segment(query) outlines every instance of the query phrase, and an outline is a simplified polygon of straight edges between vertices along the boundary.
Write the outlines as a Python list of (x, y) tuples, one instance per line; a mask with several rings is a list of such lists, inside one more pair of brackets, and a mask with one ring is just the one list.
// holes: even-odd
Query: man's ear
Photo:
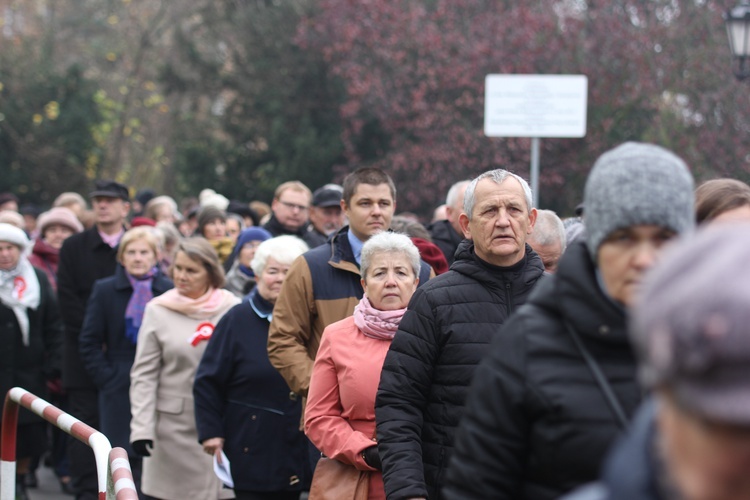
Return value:
[(469, 219), (466, 214), (462, 212), (459, 217), (459, 224), (462, 230), (465, 239), (471, 239), (471, 232), (469, 226)]
[(529, 218), (530, 222), (527, 232), (527, 234), (531, 234), (533, 231), (537, 217), (538, 213), (536, 208), (532, 208), (529, 214)]

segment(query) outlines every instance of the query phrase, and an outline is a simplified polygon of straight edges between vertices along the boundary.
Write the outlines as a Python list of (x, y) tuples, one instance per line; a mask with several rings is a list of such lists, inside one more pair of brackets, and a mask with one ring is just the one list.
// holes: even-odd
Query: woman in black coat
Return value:
[[(0, 394), (4, 398), (10, 388), (18, 386), (40, 397), (46, 398), (46, 381), (59, 376), (60, 366), (60, 351), (63, 327), (54, 292), (44, 272), (34, 268), (29, 262), (27, 256), (31, 249), (31, 243), (21, 229), (0, 222), (0, 347)], [(16, 498), (26, 498), (22, 475), (28, 472), (31, 458), (40, 456), (46, 448), (46, 429), (44, 421), (29, 411), (21, 409), (19, 413), (17, 435), (17, 465)]]
[[(135, 471), (139, 460), (130, 447), (130, 405), (129, 398), (130, 372), (135, 356), (137, 335), (145, 304), (150, 298), (160, 295), (173, 287), (172, 282), (158, 271), (158, 239), (150, 228), (136, 227), (124, 233), (118, 248), (118, 266), (114, 276), (99, 280), (95, 283), (87, 307), (79, 341), (80, 352), (86, 369), (99, 390), (100, 429), (109, 439), (113, 447), (122, 447), (127, 450)], [(139, 288), (140, 293), (134, 293), (134, 287)]]
[(270, 363), (267, 352), (267, 337), (274, 305), (289, 267), (308, 248), (303, 241), (293, 236), (281, 236), (264, 241), (257, 249), (252, 264), (258, 284), (243, 301), (228, 312), (216, 326), (199, 366), (194, 383), (195, 413), (199, 439), (207, 453), (219, 456), (223, 450), (230, 462), (236, 498), (240, 500), (296, 500), (301, 492), (309, 487), (311, 476), (308, 454), (308, 440), (299, 428), (302, 408), (300, 400)]
[(506, 323), (493, 340), (488, 355), (477, 369), (447, 474), (443, 497), (450, 499), (494, 498), (511, 500), (557, 498), (580, 485), (596, 479), (607, 449), (626, 427), (642, 396), (636, 380), (636, 360), (627, 336), (626, 307), (632, 302), (642, 276), (655, 262), (664, 242), (693, 227), (693, 178), (684, 162), (667, 150), (653, 145), (628, 143), (601, 156), (588, 178), (584, 195), (586, 238), (571, 245), (561, 260), (557, 274), (538, 287), (529, 300)]

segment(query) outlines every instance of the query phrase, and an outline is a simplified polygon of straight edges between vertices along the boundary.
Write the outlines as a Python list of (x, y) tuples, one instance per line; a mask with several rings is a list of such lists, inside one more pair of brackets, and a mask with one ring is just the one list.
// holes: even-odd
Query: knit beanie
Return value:
[(39, 234), (43, 236), (45, 231), (50, 225), (58, 224), (69, 228), (75, 233), (79, 233), (83, 231), (83, 226), (74, 213), (69, 209), (65, 207), (55, 207), (44, 213), (38, 219)]
[(233, 254), (236, 257), (239, 253), (244, 245), (252, 241), (265, 241), (272, 238), (272, 234), (262, 227), (250, 227), (241, 232), (234, 247)]
[(599, 247), (610, 234), (617, 230), (636, 225), (655, 225), (668, 228), (678, 233), (691, 230), (694, 226), (694, 180), (686, 164), (673, 153), (659, 146), (643, 143), (627, 142), (605, 153), (596, 161), (588, 177), (584, 193), (586, 240), (592, 259), (596, 260)]
[(19, 247), (22, 254), (28, 254), (27, 250), (31, 250), (31, 243), (24, 231), (16, 226), (6, 223), (0, 223), (0, 241), (13, 244)]

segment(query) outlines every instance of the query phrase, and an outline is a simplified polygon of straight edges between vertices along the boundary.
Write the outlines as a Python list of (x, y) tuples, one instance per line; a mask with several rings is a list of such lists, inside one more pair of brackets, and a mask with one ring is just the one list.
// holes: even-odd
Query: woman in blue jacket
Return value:
[(217, 325), (199, 365), (194, 384), (195, 413), (199, 439), (207, 453), (218, 456), (224, 451), (230, 463), (236, 498), (240, 500), (297, 499), (301, 491), (309, 487), (311, 476), (308, 455), (308, 440), (299, 428), (302, 408), (300, 400), (270, 363), (267, 352), (267, 338), (274, 305), (289, 267), (295, 259), (307, 250), (306, 244), (294, 236), (281, 236), (264, 241), (258, 247), (251, 265), (257, 278), (256, 286), (245, 299), (226, 314)]
[(86, 369), (99, 390), (100, 429), (109, 439), (113, 447), (123, 447), (129, 454), (134, 473), (138, 474), (141, 459), (134, 454), (129, 444), (131, 415), (129, 398), (130, 372), (135, 356), (137, 336), (146, 303), (152, 298), (161, 294), (173, 287), (172, 282), (159, 271), (157, 266), (159, 241), (152, 230), (144, 226), (131, 229), (124, 234), (119, 244), (117, 257), (120, 264), (113, 276), (99, 280), (95, 284), (87, 306), (79, 341), (80, 352)]

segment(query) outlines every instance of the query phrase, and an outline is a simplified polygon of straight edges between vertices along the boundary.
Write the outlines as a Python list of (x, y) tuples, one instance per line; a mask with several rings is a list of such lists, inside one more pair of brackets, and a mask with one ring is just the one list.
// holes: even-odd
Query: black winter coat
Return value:
[(305, 490), (310, 486), (311, 474), (308, 450), (309, 442), (299, 427), (302, 409), (302, 399), (291, 391), (277, 370), (270, 364), (267, 351), (267, 338), (273, 306), (259, 295), (256, 288), (239, 304), (226, 313), (217, 325), (207, 346), (197, 370), (193, 389), (196, 421), (199, 441), (215, 437), (225, 437), (224, 450), (230, 462), (235, 489), (268, 492)]
[(62, 368), (63, 384), (66, 388), (92, 389), (96, 386), (86, 370), (79, 354), (79, 337), (84, 318), (86, 306), (94, 284), (97, 280), (114, 275), (117, 263), (116, 258), (117, 250), (104, 243), (99, 234), (97, 228), (94, 227), (66, 239), (60, 251), (58, 271), (58, 294), (60, 309), (65, 325), (65, 331), (63, 347), (63, 364)]
[[(36, 310), (28, 309), (29, 324), (29, 346), (24, 346), (20, 327), (12, 309), (0, 303), (0, 368), (0, 393), (4, 399), (9, 389), (18, 386), (46, 400), (46, 380), (59, 376), (60, 364), (60, 352), (63, 328), (54, 292), (44, 272), (35, 269), (40, 286), (40, 304)], [(19, 409), (19, 424), (42, 421), (28, 410)]]
[(666, 500), (675, 496), (672, 492), (666, 492), (667, 475), (663, 461), (657, 454), (658, 432), (656, 428), (656, 416), (658, 404), (653, 398), (646, 401), (639, 409), (628, 433), (614, 448), (607, 459), (601, 481), (587, 486), (565, 497), (564, 500)]
[(433, 243), (437, 245), (443, 253), (449, 265), (453, 263), (455, 259), (455, 254), (461, 242), (464, 240), (463, 235), (457, 233), (449, 221), (445, 220), (441, 220), (430, 224), (427, 228), (431, 235)]
[(382, 460), (386, 493), (389, 500), (422, 497), (435, 499), (443, 480), (444, 470), (452, 453), (454, 432), (463, 413), (465, 397), (477, 366), (487, 350), (487, 345), (514, 309), (524, 303), (544, 271), (542, 261), (527, 244), (525, 258), (512, 267), (501, 268), (490, 265), (475, 257), (473, 242), (466, 240), (459, 247), (456, 260), (448, 272), (429, 281), (416, 291), (402, 320), (385, 360), (376, 400), (376, 413), (378, 448)]
[(450, 499), (486, 498), (516, 500), (527, 499), (539, 500), (556, 498), (580, 485), (596, 479), (607, 450), (621, 430), (599, 387), (565, 327), (566, 322), (576, 331), (609, 382), (628, 417), (635, 411), (641, 396), (636, 380), (636, 361), (627, 337), (625, 311), (606, 296), (598, 284), (595, 267), (583, 242), (579, 241), (568, 248), (560, 263), (558, 273), (537, 288), (527, 304), (518, 310), (493, 341), (488, 356), (479, 367), (468, 399), (466, 412), (456, 437), (456, 449), (447, 475), (444, 497)]
[[(108, 437), (113, 447), (122, 447), (133, 455), (130, 445), (130, 402), (129, 397), (130, 371), (135, 358), (136, 346), (126, 337), (125, 314), (133, 290), (122, 266), (118, 265), (114, 276), (97, 281), (89, 299), (79, 341), (80, 352), (85, 368), (99, 390), (100, 431)], [(172, 282), (159, 273), (153, 278), (152, 289), (154, 296), (160, 295), (173, 287)]]

